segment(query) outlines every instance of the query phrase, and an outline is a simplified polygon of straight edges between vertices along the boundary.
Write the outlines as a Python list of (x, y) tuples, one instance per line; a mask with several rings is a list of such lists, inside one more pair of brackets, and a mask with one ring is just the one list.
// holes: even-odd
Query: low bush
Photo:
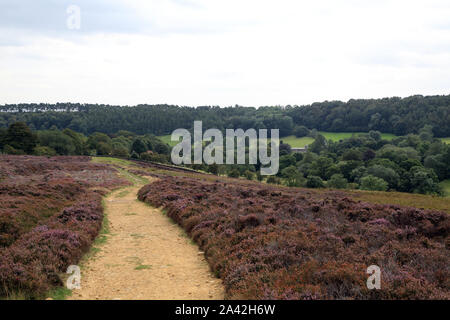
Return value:
[[(224, 282), (228, 298), (235, 299), (450, 299), (449, 274), (449, 242), (450, 220), (447, 213), (390, 205), (372, 204), (350, 199), (341, 191), (314, 192), (240, 181), (205, 181), (184, 177), (166, 177), (141, 189), (138, 198), (156, 207), (163, 207), (171, 218), (186, 230), (204, 252), (212, 269)], [(381, 268), (382, 290), (371, 291), (366, 287), (367, 268), (374, 264)]]
[(59, 275), (70, 265), (78, 262), (83, 253), (87, 251), (97, 235), (102, 225), (103, 211), (100, 197), (108, 190), (127, 183), (117, 177), (115, 169), (107, 165), (91, 163), (87, 157), (64, 157), (0, 156), (0, 201), (2, 205), (0, 209), (0, 297), (10, 296), (19, 293), (27, 298), (41, 298), (53, 286), (62, 284)]

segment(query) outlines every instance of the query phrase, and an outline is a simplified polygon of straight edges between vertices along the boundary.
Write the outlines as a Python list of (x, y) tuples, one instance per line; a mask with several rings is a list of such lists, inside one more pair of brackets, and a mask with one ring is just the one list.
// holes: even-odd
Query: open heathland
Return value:
[(101, 229), (103, 217), (102, 198), (108, 191), (129, 183), (117, 176), (117, 170), (108, 165), (92, 163), (89, 157), (62, 157), (0, 156), (0, 297), (40, 298), (53, 287), (61, 284), (60, 273), (65, 272), (69, 265), (76, 264), (89, 248)]
[[(134, 244), (144, 241), (144, 235), (156, 232), (150, 221), (147, 227), (142, 221), (165, 214), (184, 229), (188, 235), (199, 247), (214, 274), (222, 280), (225, 287), (225, 299), (450, 299), (449, 267), (449, 231), (450, 227), (448, 198), (404, 193), (293, 188), (188, 171), (182, 168), (109, 158), (69, 157), (0, 156), (0, 297), (45, 298), (51, 288), (62, 286), (61, 276), (70, 264), (79, 264), (81, 258), (91, 247), (104, 227), (102, 198), (112, 190), (127, 185), (134, 185), (132, 194), (128, 189), (116, 190), (117, 201), (110, 203), (118, 208), (112, 227), (115, 233), (108, 246), (124, 245), (117, 236), (121, 231)], [(130, 265), (130, 273), (119, 273), (125, 279), (133, 272), (140, 274), (156, 274), (158, 264), (149, 258)], [(381, 268), (381, 290), (368, 290), (366, 283), (368, 276), (366, 270), (372, 264)], [(139, 199), (155, 207), (141, 210), (119, 209), (134, 202), (133, 192), (145, 184), (138, 194)], [(113, 256), (117, 251), (106, 248), (99, 258)], [(184, 240), (178, 235), (173, 239), (164, 232), (165, 242)], [(94, 270), (86, 279), (98, 283)], [(191, 273), (194, 285), (204, 282)], [(164, 259), (179, 253), (163, 251)], [(142, 230), (128, 232), (124, 225)], [(200, 286), (209, 299), (212, 292)], [(142, 177), (155, 176), (150, 184)], [(188, 272), (180, 266), (178, 276)], [(163, 296), (170, 299), (171, 293), (166, 290)], [(118, 289), (129, 289), (126, 283)], [(178, 268), (174, 263), (169, 263), (174, 270)], [(148, 284), (156, 279), (147, 278)], [(154, 246), (150, 254), (157, 253)], [(87, 255), (88, 265), (93, 263)]]
[[(354, 200), (345, 192), (337, 191), (312, 192), (303, 189), (298, 190), (259, 184), (224, 181), (218, 179), (214, 181), (156, 174), (159, 180), (142, 188), (139, 193), (139, 199), (157, 207), (162, 207), (173, 220), (183, 227), (204, 252), (212, 269), (224, 282), (227, 298), (272, 299), (450, 299), (449, 268), (450, 262), (449, 243), (450, 220), (447, 212), (384, 204), (377, 204)], [(382, 290), (369, 290), (366, 285), (367, 277), (366, 270), (371, 264), (381, 267)]]

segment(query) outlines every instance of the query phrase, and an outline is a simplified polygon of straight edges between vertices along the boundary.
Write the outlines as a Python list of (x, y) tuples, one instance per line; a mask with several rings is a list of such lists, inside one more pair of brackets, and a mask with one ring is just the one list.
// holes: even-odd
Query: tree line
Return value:
[(128, 131), (120, 130), (117, 133), (109, 135), (99, 132), (95, 132), (88, 136), (68, 128), (60, 130), (55, 127), (45, 130), (33, 131), (23, 122), (17, 122), (12, 124), (6, 129), (0, 129), (0, 152), (5, 154), (46, 156), (67, 155), (81, 155), (96, 156), (98, 155), (140, 159), (164, 163), (170, 162), (170, 147), (159, 139), (153, 135), (142, 135), (140, 136)]
[(215, 106), (190, 107), (169, 105), (139, 105), (134, 107), (67, 103), (49, 104), (21, 104), (0, 106), (0, 128), (6, 128), (14, 122), (24, 122), (33, 130), (47, 130), (53, 127), (63, 130), (67, 128), (88, 135), (97, 132), (108, 134), (114, 134), (120, 130), (125, 130), (140, 135), (152, 134), (157, 135), (169, 134), (179, 128), (191, 129), (195, 120), (202, 120), (204, 129), (215, 128), (222, 130), (242, 128), (269, 129), (279, 129), (282, 137), (298, 133), (300, 126), (321, 131), (342, 132), (368, 132), (372, 130), (399, 135), (418, 134), (418, 130), (426, 125), (431, 125), (434, 137), (450, 137), (450, 95), (440, 96), (424, 96), (418, 95), (405, 98), (393, 98), (340, 101), (329, 101), (300, 106), (246, 107), (238, 106), (223, 108)]

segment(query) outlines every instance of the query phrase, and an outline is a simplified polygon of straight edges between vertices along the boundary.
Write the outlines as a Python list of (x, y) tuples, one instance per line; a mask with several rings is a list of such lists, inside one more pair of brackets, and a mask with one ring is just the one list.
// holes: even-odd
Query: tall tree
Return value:
[(37, 144), (37, 138), (35, 134), (33, 134), (29, 127), (23, 122), (17, 122), (10, 125), (4, 138), (4, 144), (12, 147), (15, 149), (21, 150), (29, 154), (33, 151)]

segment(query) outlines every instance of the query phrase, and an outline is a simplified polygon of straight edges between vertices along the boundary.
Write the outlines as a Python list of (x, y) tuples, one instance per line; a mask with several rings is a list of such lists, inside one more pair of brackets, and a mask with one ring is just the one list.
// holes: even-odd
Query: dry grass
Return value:
[(362, 200), (368, 202), (382, 204), (392, 204), (411, 207), (443, 211), (450, 213), (450, 199), (442, 197), (416, 194), (393, 192), (381, 192), (367, 191), (353, 190), (347, 192), (355, 199)]

